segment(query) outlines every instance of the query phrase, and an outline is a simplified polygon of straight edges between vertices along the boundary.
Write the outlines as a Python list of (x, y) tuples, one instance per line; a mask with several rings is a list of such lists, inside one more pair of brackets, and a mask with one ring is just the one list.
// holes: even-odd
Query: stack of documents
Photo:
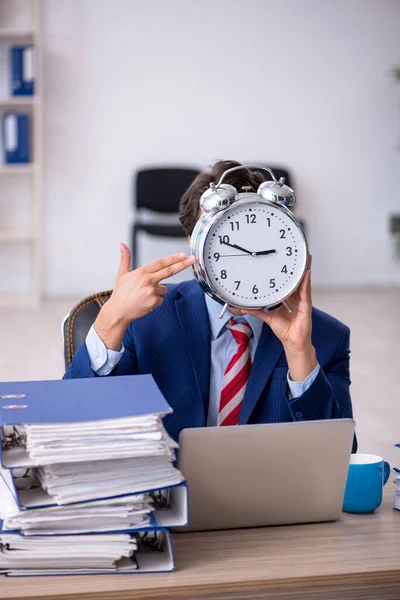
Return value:
[(25, 535), (41, 535), (89, 533), (111, 531), (127, 530), (151, 526), (150, 514), (154, 509), (151, 496), (147, 494), (139, 494), (135, 496), (129, 496), (96, 502), (92, 502), (81, 504), (74, 504), (63, 507), (54, 507), (40, 508), (29, 510), (15, 510), (8, 516), (4, 514), (4, 530), (18, 530)]
[(0, 541), (3, 549), (0, 558), (1, 570), (6, 570), (12, 575), (28, 575), (32, 572), (43, 574), (55, 574), (92, 573), (98, 571), (106, 571), (116, 570), (115, 564), (119, 563), (117, 570), (123, 572), (136, 571), (138, 566), (131, 559), (138, 547), (138, 542), (134, 535), (124, 534), (97, 536), (79, 536), (79, 545), (75, 536), (64, 536), (55, 551), (54, 540), (47, 538), (25, 538), (19, 535), (2, 533), (0, 537)]
[(144, 415), (146, 416), (80, 423), (25, 425), (21, 433), (25, 436), (25, 446), (31, 460), (38, 465), (44, 465), (61, 463), (82, 462), (82, 455), (87, 460), (99, 460), (148, 456), (165, 456), (169, 459), (173, 458), (172, 448), (177, 446), (168, 436), (162, 424), (160, 417), (156, 415)]
[(2, 431), (0, 478), (0, 517), (3, 521), (0, 533), (0, 571), (11, 575), (169, 570), (173, 569), (173, 557), (167, 528), (187, 525), (187, 492), (183, 476), (174, 466), (176, 443), (170, 438), (163, 425), (162, 418), (171, 411), (150, 375), (73, 380), (0, 384), (0, 424)]
[[(400, 510), (400, 468), (394, 468), (396, 475), (394, 482), (397, 486), (396, 492), (393, 501), (393, 508), (399, 510)], [(395, 444), (396, 447), (400, 448), (400, 444)]]

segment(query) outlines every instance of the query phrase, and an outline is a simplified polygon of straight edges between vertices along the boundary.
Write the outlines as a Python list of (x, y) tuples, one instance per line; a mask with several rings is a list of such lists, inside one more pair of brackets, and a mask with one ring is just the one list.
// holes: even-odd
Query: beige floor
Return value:
[[(350, 326), (352, 332), (351, 349), (352, 394), (360, 451), (381, 454), (394, 465), (400, 466), (400, 449), (394, 449), (393, 444), (400, 441), (400, 376), (399, 355), (400, 333), (400, 289), (366, 289), (362, 290), (335, 290), (314, 292), (314, 304), (335, 316)], [(0, 354), (0, 381), (61, 378), (63, 372), (63, 363), (60, 327), (62, 318), (76, 302), (76, 298), (67, 299), (46, 301), (42, 310), (1, 309), (0, 314), (1, 349)]]

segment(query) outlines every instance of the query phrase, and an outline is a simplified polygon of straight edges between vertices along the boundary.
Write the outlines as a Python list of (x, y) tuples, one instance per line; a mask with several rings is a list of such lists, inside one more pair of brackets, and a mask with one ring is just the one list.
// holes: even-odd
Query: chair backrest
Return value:
[(65, 369), (67, 370), (73, 358), (75, 352), (84, 341), (90, 328), (94, 322), (101, 308), (104, 304), (111, 296), (112, 290), (91, 295), (79, 302), (64, 319), (62, 325), (62, 334), (64, 349), (64, 353)]
[(180, 199), (183, 194), (193, 181), (200, 171), (189, 168), (147, 168), (138, 171), (134, 176), (134, 204), (138, 209), (142, 208), (161, 213), (177, 213)]

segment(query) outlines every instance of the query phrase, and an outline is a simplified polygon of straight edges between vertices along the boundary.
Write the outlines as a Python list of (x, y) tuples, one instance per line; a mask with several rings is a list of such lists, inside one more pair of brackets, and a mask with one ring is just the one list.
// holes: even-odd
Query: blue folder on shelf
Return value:
[(14, 96), (32, 96), (35, 92), (35, 76), (34, 53), (34, 46), (30, 44), (26, 45), (16, 46), (10, 47), (10, 66), (11, 94)]
[(8, 112), (3, 115), (2, 122), (2, 132), (3, 162), (6, 164), (25, 164), (31, 162), (31, 117), (27, 114), (21, 114)]

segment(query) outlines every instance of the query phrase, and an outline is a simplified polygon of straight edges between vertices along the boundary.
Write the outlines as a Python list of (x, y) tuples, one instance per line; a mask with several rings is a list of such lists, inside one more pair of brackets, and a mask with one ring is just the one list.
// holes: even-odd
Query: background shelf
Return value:
[(26, 31), (20, 30), (22, 31), (7, 29), (0, 28), (0, 42), (31, 42), (35, 37), (35, 32), (31, 31)]
[[(42, 74), (42, 0), (0, 0), (0, 92), (0, 112), (3, 116), (5, 112), (28, 113), (31, 118), (32, 163), (4, 164), (0, 153), (0, 183), (1, 187), (0, 206), (0, 307), (7, 306), (40, 306), (43, 286), (43, 216), (42, 183), (42, 100), (41, 96)], [(9, 48), (14, 45), (35, 44), (35, 96), (11, 96), (9, 66)]]
[(0, 175), (10, 175), (27, 174), (34, 173), (36, 169), (35, 165), (32, 163), (27, 164), (0, 164)]
[(29, 228), (19, 228), (1, 229), (0, 227), (0, 243), (4, 243), (24, 241), (24, 242), (29, 241), (34, 241), (36, 236), (33, 230)]
[(33, 96), (14, 96), (16, 97), (0, 98), (0, 106), (9, 107), (25, 107), (34, 106), (38, 101), (37, 97)]

